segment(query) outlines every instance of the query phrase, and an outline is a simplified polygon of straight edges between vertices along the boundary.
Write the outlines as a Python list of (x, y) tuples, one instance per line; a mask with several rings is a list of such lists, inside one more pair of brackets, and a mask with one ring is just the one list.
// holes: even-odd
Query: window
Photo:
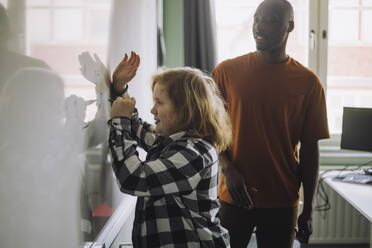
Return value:
[[(347, 44), (356, 46), (365, 43), (372, 43), (372, 36), (371, 32), (368, 27), (368, 25), (372, 20), (372, 2), (369, 0), (329, 0), (329, 22), (330, 44), (349, 43)], [(349, 35), (344, 35), (347, 33)]]
[(235, 57), (254, 50), (255, 44), (252, 33), (253, 15), (256, 8), (260, 1), (256, 0), (251, 1), (239, 0), (232, 1), (216, 0), (215, 2), (216, 6), (216, 10), (218, 53), (218, 58), (219, 62), (228, 58)]
[[(95, 86), (80, 75), (78, 57), (79, 54), (85, 51), (96, 53), (105, 63), (107, 55), (107, 43), (109, 27), (110, 1), (94, 0), (96, 1), (80, 0), (26, 0), (26, 53), (31, 56), (38, 58), (44, 61), (63, 77), (65, 84), (65, 96), (75, 94), (87, 100), (96, 99)], [(96, 108), (95, 104), (88, 105), (86, 120), (90, 120), (94, 118)]]
[[(18, 9), (18, 15), (25, 18), (25, 50), (27, 55), (43, 60), (64, 79), (65, 97), (74, 94), (87, 100), (96, 99), (95, 85), (84, 78), (79, 71), (80, 65), (78, 59), (78, 55), (85, 51), (97, 54), (105, 64), (108, 46), (110, 11), (111, 1), (100, 0), (24, 0), (26, 8), (24, 12)], [(104, 191), (111, 185), (110, 177), (105, 178), (101, 175), (110, 175), (109, 172), (103, 173), (103, 167), (100, 163), (105, 160), (101, 158), (100, 148), (91, 148), (85, 154), (84, 174), (81, 198), (81, 228), (83, 242), (93, 241), (97, 236), (110, 216), (117, 207), (113, 202), (114, 194), (107, 196)], [(86, 116), (86, 122), (91, 120), (96, 116), (97, 104), (91, 104), (87, 107)], [(97, 214), (104, 211), (104, 216)]]
[(372, 2), (364, 0), (329, 0), (329, 28), (330, 38), (328, 47), (327, 94), (328, 113), (331, 132), (335, 134), (341, 133), (342, 123), (342, 112), (344, 106), (355, 107), (372, 107), (372, 72), (370, 69), (370, 62), (372, 59), (372, 30), (366, 26), (372, 21)]

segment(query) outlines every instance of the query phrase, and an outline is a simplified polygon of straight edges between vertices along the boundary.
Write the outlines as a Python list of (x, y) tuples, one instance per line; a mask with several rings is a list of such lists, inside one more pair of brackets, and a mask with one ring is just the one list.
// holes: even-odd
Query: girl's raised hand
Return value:
[(127, 83), (135, 76), (140, 63), (140, 58), (138, 54), (131, 50), (131, 54), (129, 59), (128, 60), (128, 56), (125, 52), (125, 55), (123, 59), (116, 68), (113, 74), (113, 87), (116, 92), (119, 93), (124, 91)]

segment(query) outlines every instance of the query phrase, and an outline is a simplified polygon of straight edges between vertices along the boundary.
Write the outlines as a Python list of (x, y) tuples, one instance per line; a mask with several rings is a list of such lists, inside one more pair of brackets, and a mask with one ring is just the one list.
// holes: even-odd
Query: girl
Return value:
[[(109, 145), (113, 161), (112, 165), (122, 192), (133, 195), (138, 196), (132, 234), (133, 247), (229, 247), (229, 234), (220, 224), (220, 220), (216, 217), (219, 207), (217, 196), (218, 153), (226, 149), (230, 142), (232, 134), (228, 115), (212, 79), (196, 69), (188, 68), (176, 68), (154, 75), (152, 82), (152, 89), (154, 105), (151, 111), (155, 120), (155, 127), (141, 120), (135, 109), (135, 99), (128, 96), (119, 97), (113, 102), (111, 112)], [(130, 59), (126, 55), (124, 59), (119, 65), (113, 75), (113, 91), (123, 93), (127, 88), (127, 84), (134, 76), (139, 64), (139, 57), (133, 52)], [(136, 149), (138, 145), (147, 151), (146, 161), (140, 161)]]

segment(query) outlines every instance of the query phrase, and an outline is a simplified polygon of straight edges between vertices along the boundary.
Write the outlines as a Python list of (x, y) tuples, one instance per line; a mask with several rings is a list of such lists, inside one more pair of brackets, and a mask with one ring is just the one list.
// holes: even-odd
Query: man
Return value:
[(11, 37), (11, 30), (8, 16), (4, 7), (0, 2), (0, 92), (6, 81), (19, 70), (26, 67), (37, 67), (46, 69), (50, 69), (48, 65), (44, 62), (40, 60), (14, 52), (8, 49), (8, 42)]
[[(311, 225), (312, 205), (317, 182), (319, 155), (318, 139), (329, 138), (324, 92), (317, 76), (285, 53), (288, 34), (294, 29), (293, 8), (286, 0), (265, 0), (258, 7), (254, 16), (253, 33), (256, 44), (257, 51), (232, 59), (224, 61), (215, 68), (213, 76), (228, 106), (233, 128), (234, 138), (229, 150), (220, 156), (220, 162), (222, 173), (219, 188), (219, 195), (221, 202), (220, 216), (222, 225), (230, 231), (232, 248), (246, 247), (255, 227), (258, 247), (292, 247), (297, 219), (297, 207), (299, 203), (299, 189), (302, 182), (304, 193), (304, 203), (302, 212), (298, 219), (298, 239), (306, 243), (312, 231)], [(299, 142), (301, 146), (298, 154)]]

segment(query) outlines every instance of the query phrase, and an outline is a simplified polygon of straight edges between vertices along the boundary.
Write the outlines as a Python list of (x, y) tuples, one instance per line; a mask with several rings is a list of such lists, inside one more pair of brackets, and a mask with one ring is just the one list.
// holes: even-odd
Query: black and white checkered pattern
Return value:
[[(230, 247), (228, 231), (221, 226), (219, 220), (216, 216), (219, 208), (217, 193), (218, 151), (211, 144), (200, 138), (187, 137), (184, 132), (177, 133), (168, 137), (160, 137), (156, 135), (150, 125), (141, 121), (136, 114), (130, 119), (126, 118), (115, 118), (109, 121), (110, 127), (109, 145), (113, 161), (113, 169), (116, 175), (121, 191), (138, 197), (132, 235), (133, 247)], [(146, 161), (141, 161), (136, 150), (138, 145), (148, 152)]]

